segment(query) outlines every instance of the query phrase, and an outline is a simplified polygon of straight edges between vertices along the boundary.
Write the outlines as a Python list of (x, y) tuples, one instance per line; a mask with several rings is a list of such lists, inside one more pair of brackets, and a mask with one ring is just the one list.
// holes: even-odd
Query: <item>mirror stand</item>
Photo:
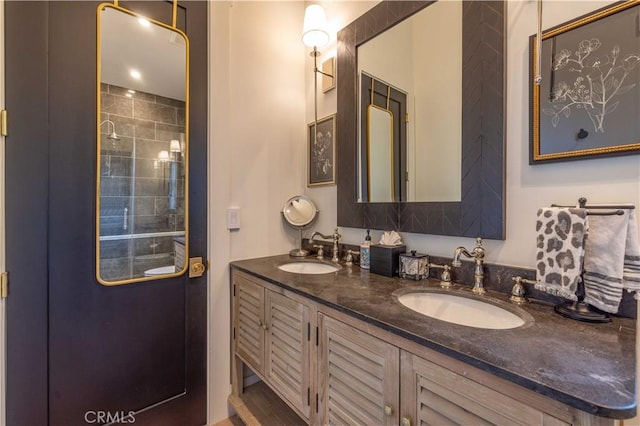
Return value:
[(309, 255), (308, 251), (302, 248), (302, 235), (303, 227), (299, 227), (298, 229), (299, 233), (299, 248), (293, 249), (288, 254), (292, 257), (305, 257)]

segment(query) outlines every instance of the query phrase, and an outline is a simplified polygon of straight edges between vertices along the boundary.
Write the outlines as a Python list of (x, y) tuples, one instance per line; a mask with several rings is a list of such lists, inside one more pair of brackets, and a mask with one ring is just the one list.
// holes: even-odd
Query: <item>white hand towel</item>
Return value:
[(586, 209), (574, 208), (565, 208), (551, 207), (539, 209), (537, 214), (536, 231), (538, 232), (537, 245), (536, 289), (571, 300), (577, 300), (576, 291), (581, 275), (581, 269), (584, 256), (584, 235), (586, 227)]
[(635, 213), (635, 210), (630, 210), (628, 215), (629, 219), (626, 242), (623, 270), (623, 288), (630, 292), (635, 292), (634, 298), (637, 300), (640, 299), (640, 240), (638, 234), (638, 224)]
[(611, 313), (617, 313), (623, 291), (623, 266), (629, 220), (629, 215), (588, 215), (588, 233), (585, 243), (584, 274), (585, 296), (585, 302), (603, 311)]

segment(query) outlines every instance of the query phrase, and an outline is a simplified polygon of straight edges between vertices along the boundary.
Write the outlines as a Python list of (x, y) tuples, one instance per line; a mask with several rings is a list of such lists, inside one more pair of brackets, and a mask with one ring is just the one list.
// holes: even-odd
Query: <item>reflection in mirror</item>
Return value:
[[(462, 1), (438, 1), (407, 19), (363, 44), (357, 47), (358, 69), (362, 88), (367, 87), (362, 80), (370, 76), (406, 93), (406, 108), (408, 120), (403, 117), (393, 117), (396, 126), (404, 126), (406, 130), (406, 150), (396, 161), (398, 171), (404, 169), (405, 191), (396, 191), (395, 197), (368, 198), (359, 197), (360, 201), (378, 202), (401, 201), (461, 201), (462, 75)], [(378, 177), (376, 184), (381, 186), (380, 175), (392, 180), (395, 175), (387, 174), (385, 169), (377, 170), (373, 164), (367, 175)], [(362, 150), (366, 141), (372, 138), (368, 133), (377, 126), (373, 125), (362, 129), (359, 139)], [(364, 120), (367, 113), (366, 104), (361, 102), (360, 120)], [(393, 188), (393, 181), (387, 181), (384, 186)], [(367, 95), (361, 91), (361, 97), (367, 101)], [(362, 169), (360, 175), (361, 182), (365, 182)], [(375, 181), (369, 180), (369, 185), (373, 185)]]
[(368, 182), (368, 200), (371, 202), (394, 202), (394, 181), (393, 126), (394, 121), (392, 112), (374, 105), (369, 105), (367, 109), (367, 124)]
[(188, 41), (182, 32), (166, 25), (146, 19), (130, 11), (104, 3), (98, 10), (98, 94), (97, 279), (103, 285), (114, 285), (178, 275), (186, 271), (187, 246), (188, 116), (188, 82), (187, 77)]

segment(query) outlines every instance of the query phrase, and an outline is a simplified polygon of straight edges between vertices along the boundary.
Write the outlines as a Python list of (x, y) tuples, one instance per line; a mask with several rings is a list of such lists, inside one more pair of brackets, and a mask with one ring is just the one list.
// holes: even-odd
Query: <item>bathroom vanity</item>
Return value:
[(614, 425), (636, 413), (635, 366), (635, 320), (614, 317), (610, 324), (590, 324), (573, 321), (556, 315), (550, 306), (531, 303), (517, 307), (507, 302), (507, 295), (491, 291), (491, 283), (487, 283), (487, 296), (471, 296), (470, 286), (454, 285), (449, 293), (493, 300), (526, 320), (522, 326), (503, 330), (469, 327), (439, 320), (417, 313), (399, 303), (397, 295), (415, 288), (440, 291), (436, 280), (412, 281), (375, 275), (354, 266), (341, 265), (337, 272), (310, 274), (293, 273), (280, 270), (278, 266), (293, 261), (288, 255), (232, 262), (232, 394), (229, 401), (235, 406), (242, 405), (244, 369), (245, 365), (266, 383), (287, 405), (309, 424), (400, 424), (404, 426), (426, 424)]

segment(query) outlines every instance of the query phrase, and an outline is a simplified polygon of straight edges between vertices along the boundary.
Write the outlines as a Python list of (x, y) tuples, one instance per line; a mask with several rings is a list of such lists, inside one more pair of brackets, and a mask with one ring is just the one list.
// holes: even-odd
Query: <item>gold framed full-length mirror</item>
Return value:
[(175, 27), (176, 1), (172, 26), (150, 19), (114, 4), (100, 4), (97, 10), (97, 156), (96, 211), (96, 277), (102, 285), (118, 285), (178, 276), (186, 272), (188, 253), (188, 150), (189, 143), (188, 82), (189, 45), (186, 35)]

